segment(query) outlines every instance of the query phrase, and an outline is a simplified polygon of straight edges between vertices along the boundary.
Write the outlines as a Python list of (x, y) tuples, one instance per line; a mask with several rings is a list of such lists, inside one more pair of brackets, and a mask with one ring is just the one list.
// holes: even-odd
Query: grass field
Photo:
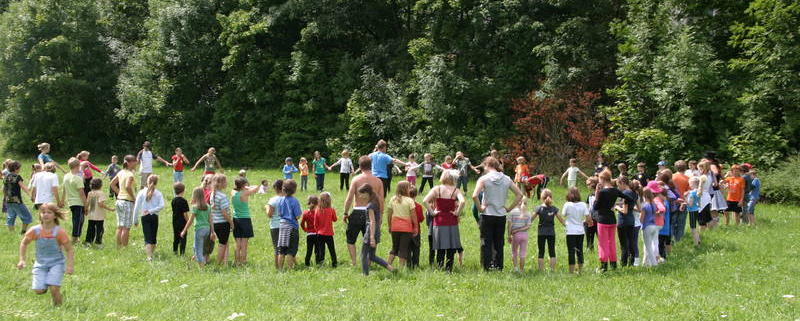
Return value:
[[(0, 237), (0, 310), (0, 320), (381, 320), (700, 320), (800, 320), (800, 301), (793, 296), (800, 295), (800, 245), (800, 208), (780, 205), (759, 205), (757, 215), (760, 224), (756, 227), (724, 227), (705, 233), (702, 246), (694, 249), (689, 238), (679, 242), (666, 263), (654, 268), (628, 268), (602, 274), (593, 271), (599, 266), (596, 253), (587, 253), (587, 272), (579, 276), (567, 274), (563, 228), (557, 227), (558, 270), (554, 272), (535, 272), (536, 240), (532, 236), (528, 248), (527, 271), (521, 274), (510, 272), (510, 246), (506, 246), (506, 271), (487, 273), (479, 268), (479, 242), (477, 226), (469, 214), (460, 225), (465, 251), (465, 265), (448, 274), (432, 270), (427, 265), (427, 242), (423, 244), (422, 269), (392, 274), (376, 267), (368, 278), (350, 265), (344, 238), (344, 223), (335, 223), (337, 252), (341, 267), (300, 267), (295, 271), (279, 273), (274, 270), (266, 216), (262, 209), (269, 196), (257, 195), (250, 200), (256, 237), (250, 241), (249, 265), (239, 268), (211, 265), (201, 272), (188, 256), (180, 257), (171, 254), (171, 212), (168, 206), (161, 214), (156, 261), (145, 261), (141, 228), (133, 229), (131, 246), (121, 249), (114, 248), (115, 214), (107, 215), (103, 250), (76, 246), (75, 275), (66, 276), (63, 286), (64, 306), (51, 307), (49, 295), (37, 296), (30, 290), (31, 270), (16, 270), (20, 234), (3, 231)], [(341, 213), (345, 194), (338, 191), (338, 173), (328, 175), (325, 188), (332, 192), (336, 209)], [(162, 177), (159, 187), (170, 202), (171, 170), (158, 165), (155, 172)], [(279, 171), (252, 171), (247, 175), (251, 182), (281, 177)], [(190, 190), (199, 179), (199, 172), (187, 173), (185, 180)], [(378, 247), (379, 256), (385, 257), (391, 245), (387, 237)], [(564, 189), (555, 187), (556, 206), (563, 205)], [(304, 233), (301, 233), (300, 258), (305, 254)], [(303, 204), (308, 193), (301, 192), (297, 196)], [(29, 249), (28, 260), (33, 261), (33, 249)], [(70, 231), (70, 221), (61, 224)], [(314, 182), (312, 177), (308, 184), (313, 190)]]

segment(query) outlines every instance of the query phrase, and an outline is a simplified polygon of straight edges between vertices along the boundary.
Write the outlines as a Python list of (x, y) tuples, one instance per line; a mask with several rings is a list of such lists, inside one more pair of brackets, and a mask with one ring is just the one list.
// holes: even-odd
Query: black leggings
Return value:
[(423, 175), (420, 186), (418, 190), (418, 194), (421, 195), (422, 195), (423, 192), (425, 187), (426, 181), (428, 184), (430, 189), (434, 188), (433, 187), (433, 177), (424, 177)]
[(102, 244), (102, 240), (104, 232), (104, 221), (88, 220), (88, 225), (85, 243), (90, 244), (98, 244), (98, 245)]
[(312, 254), (313, 252), (317, 258), (321, 250), (320, 250), (318, 246), (318, 237), (315, 233), (314, 235), (307, 235), (306, 242), (307, 246), (305, 260), (305, 265), (310, 267)]
[(410, 246), (410, 256), (409, 267), (414, 268), (419, 266), (421, 239), (419, 234), (413, 237)]
[(576, 256), (577, 258), (577, 264), (584, 264), (583, 250), (582, 252), (583, 245), (583, 241), (584, 235), (567, 235), (566, 239), (568, 250), (568, 257), (569, 265), (576, 265)]
[(555, 249), (555, 235), (548, 235), (544, 236), (540, 235), (538, 237), (538, 259), (544, 259), (544, 253), (545, 243), (547, 243), (547, 247), (549, 254), (549, 258), (556, 258)]
[(617, 227), (621, 251), (621, 262), (622, 266), (633, 265), (635, 256), (634, 255), (635, 251), (634, 244), (635, 241), (634, 236), (634, 226), (626, 226), (622, 225)]
[(542, 190), (546, 189), (547, 186), (550, 180), (551, 179), (547, 176), (544, 176), (544, 177), (541, 183), (537, 185), (536, 196), (538, 201), (539, 200), (540, 200)]
[(433, 237), (432, 235), (428, 235), (429, 253), (429, 264), (430, 266), (434, 266), (435, 254), (436, 251), (433, 248)]
[(659, 243), (658, 248), (660, 256), (665, 259), (667, 258), (667, 251), (666, 247), (670, 245), (671, 245), (671, 237), (668, 235), (659, 235), (658, 237)]
[(186, 236), (182, 237), (180, 235), (183, 230), (184, 222), (183, 226), (178, 222), (173, 222), (173, 252), (178, 253), (181, 255), (185, 254), (186, 244), (187, 240)]
[(584, 222), (584, 227), (586, 234), (586, 248), (590, 250), (591, 252), (594, 248), (594, 240), (597, 233), (597, 227), (596, 223), (594, 224), (590, 227), (585, 223)]
[(340, 173), (340, 190), (345, 190), (345, 191), (349, 190), (350, 186), (350, 182), (349, 177), (350, 179), (350, 173)]
[(327, 246), (331, 257), (332, 263), (332, 267), (337, 267), (338, 263), (335, 248), (334, 240), (333, 236), (327, 235), (316, 235), (317, 241), (316, 263), (321, 265), (324, 261), (325, 257), (325, 247)]
[(72, 216), (72, 221), (73, 225), (72, 230), (72, 237), (77, 238), (81, 236), (82, 232), (82, 228), (84, 221), (84, 206), (69, 206)]
[(503, 251), (505, 236), (506, 218), (503, 216), (496, 216), (482, 215), (479, 223), (481, 244), (481, 261), (483, 268), (488, 271), (492, 269), (503, 270)]
[[(443, 250), (436, 250), (436, 257), (437, 267), (440, 268), (444, 265), (445, 270), (449, 272), (452, 271), (455, 253), (457, 252), (457, 249), (445, 249), (447, 250), (441, 249)], [(445, 255), (447, 260), (445, 261)]]

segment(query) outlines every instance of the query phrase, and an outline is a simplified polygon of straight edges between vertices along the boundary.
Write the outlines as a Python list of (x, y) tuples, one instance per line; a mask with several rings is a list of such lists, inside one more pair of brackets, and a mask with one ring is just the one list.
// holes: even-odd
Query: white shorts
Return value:
[(50, 265), (42, 265), (34, 264), (32, 271), (33, 275), (32, 282), (32, 290), (46, 290), (48, 286), (61, 286), (65, 270), (65, 266), (63, 262), (58, 264)]
[(115, 204), (116, 205), (117, 223), (117, 227), (130, 228), (134, 223), (134, 202), (123, 200), (117, 200)]

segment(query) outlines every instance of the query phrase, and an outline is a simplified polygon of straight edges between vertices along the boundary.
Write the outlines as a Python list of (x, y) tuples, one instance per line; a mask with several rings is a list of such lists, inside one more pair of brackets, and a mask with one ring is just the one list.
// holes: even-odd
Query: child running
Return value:
[(14, 232), (16, 217), (19, 217), (22, 222), (21, 232), (24, 234), (32, 222), (32, 215), (23, 201), (22, 192), (24, 191), (30, 197), (32, 194), (23, 182), (23, 178), (19, 174), (22, 165), (17, 161), (11, 161), (7, 168), (8, 172), (4, 177), (4, 192), (3, 196), (6, 203), (7, 209), (6, 224), (9, 231)]
[(232, 197), (233, 211), (233, 233), (236, 245), (235, 250), (235, 263), (238, 267), (244, 265), (247, 261), (248, 240), (254, 236), (253, 227), (251, 217), (249, 211), (249, 196), (257, 192), (258, 186), (248, 187), (246, 179), (238, 176), (234, 181), (234, 193)]
[(583, 245), (583, 240), (585, 232), (584, 225), (589, 226), (593, 226), (594, 224), (587, 204), (581, 201), (581, 195), (577, 187), (572, 187), (567, 190), (566, 202), (563, 207), (563, 213), (566, 223), (566, 241), (568, 252), (569, 273), (580, 273), (584, 264)]
[(552, 192), (548, 189), (544, 189), (541, 194), (543, 204), (538, 207), (530, 219), (539, 218), (538, 229), (538, 270), (544, 270), (544, 253), (545, 243), (547, 243), (549, 258), (549, 262), (550, 270), (554, 271), (556, 267), (555, 238), (554, 219), (556, 218), (564, 225), (566, 225), (564, 219), (559, 213), (559, 209), (553, 205)]
[(148, 176), (146, 188), (141, 190), (137, 195), (134, 207), (134, 213), (135, 217), (141, 216), (142, 229), (144, 237), (144, 241), (147, 258), (147, 261), (152, 261), (157, 242), (158, 224), (159, 226), (158, 214), (165, 206), (164, 198), (162, 193), (157, 188), (159, 177), (155, 174)]
[(325, 258), (325, 247), (327, 246), (331, 257), (332, 267), (337, 267), (338, 263), (335, 248), (333, 223), (338, 220), (336, 212), (332, 207), (332, 198), (329, 192), (322, 192), (319, 197), (319, 206), (316, 211), (314, 221), (317, 237), (317, 251), (316, 262), (318, 265), (323, 263)]
[[(74, 254), (72, 245), (67, 234), (59, 225), (59, 219), (64, 219), (64, 215), (55, 204), (47, 203), (39, 207), (39, 214), (40, 224), (33, 227), (25, 233), (25, 236), (20, 243), (18, 269), (26, 268), (26, 254), (28, 245), (32, 242), (36, 241), (36, 259), (32, 271), (33, 275), (32, 288), (36, 294), (45, 294), (49, 289), (53, 302), (56, 307), (62, 303), (60, 289), (64, 274), (73, 274), (74, 268)], [(66, 258), (63, 252), (66, 251)]]
[(173, 233), (173, 244), (172, 249), (175, 254), (184, 255), (187, 241), (186, 236), (181, 236), (181, 233), (189, 220), (190, 215), (190, 209), (189, 204), (183, 196), (185, 189), (185, 185), (181, 182), (175, 182), (173, 185), (173, 191), (175, 196), (171, 202)]
[(198, 187), (193, 190), (192, 195), (192, 202), (191, 214), (185, 226), (180, 234), (181, 237), (185, 238), (189, 227), (194, 223), (194, 239), (193, 250), (194, 256), (198, 263), (201, 270), (208, 261), (209, 255), (205, 249), (207, 237), (212, 243), (217, 238), (214, 232), (213, 222), (209, 218), (209, 206), (205, 199), (205, 194), (202, 187)]
[(564, 178), (567, 177), (567, 187), (569, 188), (576, 187), (577, 179), (577, 175), (580, 174), (586, 179), (590, 178), (586, 174), (581, 171), (579, 167), (577, 167), (577, 161), (574, 157), (569, 160), (569, 166), (567, 170), (563, 173), (560, 179), (560, 184), (563, 184)]
[(307, 268), (311, 263), (312, 252), (315, 256), (315, 259), (319, 254), (318, 243), (315, 224), (314, 220), (317, 208), (319, 204), (319, 198), (314, 195), (308, 195), (307, 202), (308, 209), (302, 215), (300, 226), (307, 234), (306, 240), (307, 250), (306, 248), (305, 265)]
[(114, 208), (106, 204), (106, 196), (102, 189), (102, 179), (98, 178), (93, 178), (90, 183), (91, 190), (87, 196), (88, 202), (87, 214), (88, 226), (85, 242), (88, 246), (93, 244), (99, 247), (102, 246), (102, 240), (104, 233), (104, 223), (106, 211), (114, 212)]
[(527, 199), (524, 196), (519, 206), (508, 213), (509, 218), (508, 227), (509, 242), (512, 246), (512, 250), (511, 257), (515, 272), (520, 272), (524, 271), (526, 252), (528, 241), (528, 231), (531, 226), (532, 219), (531, 214), (527, 212), (526, 205)]

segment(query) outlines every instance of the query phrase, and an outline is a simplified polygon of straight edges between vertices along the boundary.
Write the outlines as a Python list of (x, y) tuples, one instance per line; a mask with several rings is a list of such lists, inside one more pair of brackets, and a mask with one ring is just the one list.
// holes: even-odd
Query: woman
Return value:
[(598, 239), (598, 252), (601, 263), (601, 271), (607, 271), (610, 262), (612, 269), (616, 269), (617, 265), (616, 240), (615, 234), (617, 221), (613, 211), (618, 198), (622, 198), (627, 202), (634, 202), (636, 201), (612, 185), (612, 172), (607, 168), (599, 174), (599, 183), (595, 192), (594, 209), (598, 215), (597, 229)]
[[(463, 209), (465, 202), (464, 196), (458, 188), (456, 188), (455, 183), (459, 175), (458, 171), (454, 170), (446, 170), (441, 174), (440, 181), (441, 185), (434, 187), (424, 199), (424, 204), (429, 213), (432, 213), (433, 218), (432, 227), (432, 247), (436, 252), (436, 257), (437, 267), (441, 268), (444, 265), (446, 271), (451, 272), (456, 251), (461, 248), (460, 235), (458, 226), (459, 222), (458, 214)], [(447, 260), (445, 264), (445, 256)]]

